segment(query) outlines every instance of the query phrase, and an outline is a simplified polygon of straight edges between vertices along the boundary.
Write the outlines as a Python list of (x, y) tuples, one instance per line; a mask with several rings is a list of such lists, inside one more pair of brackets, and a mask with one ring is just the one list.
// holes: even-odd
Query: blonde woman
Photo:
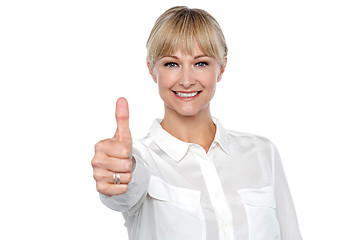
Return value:
[(109, 208), (122, 212), (130, 239), (202, 240), (207, 239), (238, 240), (300, 240), (301, 237), (292, 200), (276, 147), (266, 138), (259, 136), (225, 129), (217, 118), (211, 116), (210, 102), (215, 93), (217, 83), (221, 80), (227, 61), (227, 46), (220, 26), (210, 14), (203, 10), (184, 7), (173, 7), (162, 14), (157, 20), (150, 34), (147, 44), (147, 65), (152, 79), (158, 86), (160, 96), (164, 102), (165, 113), (163, 119), (156, 119), (151, 126), (148, 136), (140, 140), (132, 139), (129, 127), (129, 114), (127, 101), (123, 98), (119, 98), (116, 105), (117, 130), (113, 138), (100, 141), (95, 147), (95, 155), (92, 161), (97, 189), (100, 193), (101, 201)]

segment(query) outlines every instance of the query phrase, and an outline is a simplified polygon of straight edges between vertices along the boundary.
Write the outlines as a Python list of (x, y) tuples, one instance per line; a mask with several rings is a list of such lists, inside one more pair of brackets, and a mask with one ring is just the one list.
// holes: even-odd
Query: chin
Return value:
[(196, 116), (202, 112), (203, 111), (207, 111), (207, 106), (209, 106), (209, 103), (204, 105), (196, 104), (191, 104), (185, 105), (169, 102), (170, 103), (164, 102), (165, 103), (165, 107), (172, 112), (176, 113), (178, 115), (186, 117), (192, 117)]
[(182, 116), (189, 117), (193, 117), (201, 113), (199, 112), (202, 112), (202, 108), (185, 108), (181, 109), (172, 109), (180, 115)]
[(178, 114), (184, 117), (193, 117), (197, 115), (197, 113), (179, 113), (178, 111)]
[(187, 110), (189, 111), (179, 110), (174, 110), (178, 115), (192, 117), (190, 116), (194, 116), (198, 114), (198, 111), (191, 111)]

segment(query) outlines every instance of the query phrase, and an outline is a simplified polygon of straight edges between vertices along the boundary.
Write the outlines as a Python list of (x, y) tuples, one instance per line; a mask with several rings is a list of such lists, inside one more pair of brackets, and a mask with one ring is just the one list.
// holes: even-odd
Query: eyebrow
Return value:
[[(207, 55), (203, 54), (199, 55), (198, 55), (193, 58), (196, 59), (203, 57), (207, 57)], [(168, 57), (176, 59), (180, 59), (176, 56), (171, 55), (167, 55), (163, 57)]]
[(178, 59), (178, 57), (170, 55), (167, 55), (163, 57), (168, 57)]
[(193, 58), (195, 59), (203, 57), (207, 57), (207, 55), (203, 54), (199, 55), (198, 55)]

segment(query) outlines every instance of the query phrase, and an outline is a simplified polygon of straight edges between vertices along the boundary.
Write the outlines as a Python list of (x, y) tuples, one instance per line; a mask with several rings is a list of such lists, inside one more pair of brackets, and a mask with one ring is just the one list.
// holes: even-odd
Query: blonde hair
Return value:
[(153, 68), (156, 61), (165, 56), (173, 54), (180, 48), (181, 52), (188, 55), (193, 55), (193, 43), (196, 39), (200, 48), (205, 55), (215, 58), (221, 66), (224, 66), (228, 50), (223, 33), (217, 21), (207, 12), (201, 9), (193, 9), (183, 6), (171, 7), (166, 11), (157, 19), (151, 32), (146, 45), (147, 49), (147, 60)]

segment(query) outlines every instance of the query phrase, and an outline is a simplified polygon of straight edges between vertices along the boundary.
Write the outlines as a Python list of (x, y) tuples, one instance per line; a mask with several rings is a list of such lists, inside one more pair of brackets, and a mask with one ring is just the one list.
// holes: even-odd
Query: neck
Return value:
[(191, 116), (183, 116), (172, 110), (165, 108), (165, 114), (163, 119), (161, 123), (162, 128), (175, 137), (180, 140), (185, 142), (198, 144), (204, 148), (207, 153), (209, 148), (212, 143), (215, 136), (216, 131), (216, 127), (212, 119), (210, 112), (209, 106), (204, 109), (200, 111), (197, 115)]

